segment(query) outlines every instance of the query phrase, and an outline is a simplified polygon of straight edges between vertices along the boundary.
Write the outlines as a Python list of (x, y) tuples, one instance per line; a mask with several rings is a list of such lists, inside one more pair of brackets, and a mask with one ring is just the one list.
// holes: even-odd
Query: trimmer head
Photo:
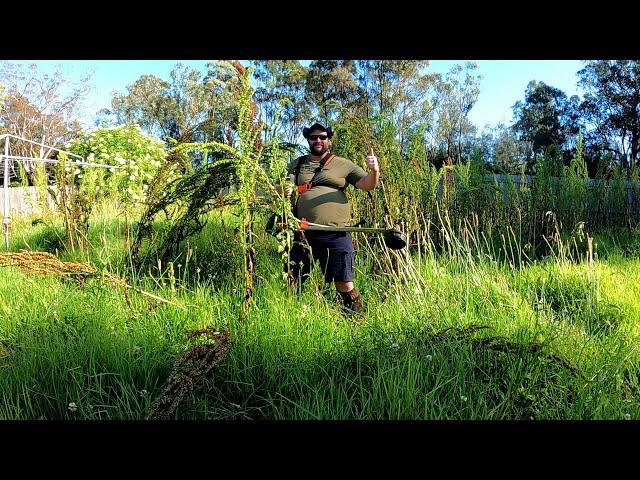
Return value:
[(384, 240), (385, 244), (388, 248), (396, 250), (404, 248), (406, 246), (407, 242), (405, 235), (401, 232), (396, 230), (389, 230), (384, 233)]

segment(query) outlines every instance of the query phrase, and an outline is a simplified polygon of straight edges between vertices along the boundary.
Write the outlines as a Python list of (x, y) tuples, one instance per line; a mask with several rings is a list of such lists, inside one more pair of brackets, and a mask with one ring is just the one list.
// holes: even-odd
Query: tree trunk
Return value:
[(639, 139), (639, 134), (635, 132), (632, 133), (631, 144), (631, 152), (630, 165), (636, 165), (638, 162), (639, 144), (640, 137)]

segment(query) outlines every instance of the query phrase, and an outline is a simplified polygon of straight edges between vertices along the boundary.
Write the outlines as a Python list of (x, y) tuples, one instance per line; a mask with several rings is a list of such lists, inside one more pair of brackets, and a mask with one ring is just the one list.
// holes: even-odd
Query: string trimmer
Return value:
[(374, 228), (350, 226), (341, 227), (324, 225), (310, 222), (305, 219), (300, 220), (295, 217), (292, 218), (299, 223), (299, 228), (302, 232), (306, 230), (311, 231), (342, 232), (355, 232), (366, 233), (383, 234), (385, 244), (388, 248), (396, 250), (404, 248), (407, 243), (405, 235), (401, 232), (395, 229)]
[[(298, 227), (300, 231), (306, 231), (347, 232), (355, 232), (366, 233), (383, 234), (383, 238), (386, 246), (391, 249), (395, 250), (404, 248), (406, 245), (406, 238), (403, 233), (395, 229), (372, 228), (366, 227), (349, 226), (341, 227), (325, 225), (310, 222), (305, 219), (298, 219), (291, 214), (291, 218), (298, 223)], [(265, 229), (267, 233), (274, 235), (286, 228), (285, 223), (280, 215), (273, 214), (270, 218)]]

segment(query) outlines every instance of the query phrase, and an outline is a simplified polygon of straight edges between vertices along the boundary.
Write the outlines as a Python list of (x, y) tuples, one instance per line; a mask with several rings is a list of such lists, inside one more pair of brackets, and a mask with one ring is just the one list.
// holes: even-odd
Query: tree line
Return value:
[[(410, 162), (417, 154), (439, 168), (445, 163), (480, 161), (496, 172), (534, 174), (539, 158), (552, 159), (560, 166), (569, 164), (575, 153), (578, 137), (583, 139), (582, 155), (590, 176), (605, 175), (616, 165), (628, 171), (640, 160), (640, 60), (589, 60), (577, 74), (584, 95), (569, 97), (559, 89), (534, 79), (527, 85), (523, 99), (513, 104), (514, 122), (510, 125), (500, 124), (480, 130), (468, 118), (479, 96), (481, 75), (476, 64), (468, 61), (455, 66), (445, 74), (431, 72), (427, 60), (315, 60), (306, 65), (297, 60), (255, 60), (247, 63), (253, 70), (254, 106), (261, 122), (263, 140), (267, 143), (276, 138), (293, 152), (299, 143), (302, 127), (312, 119), (329, 122), (339, 133), (341, 126), (358, 129), (365, 138), (391, 132), (400, 156)], [(234, 145), (238, 140), (238, 94), (240, 83), (235, 66), (239, 62), (211, 61), (203, 71), (177, 63), (166, 80), (147, 73), (112, 97), (110, 108), (98, 112), (95, 127), (106, 127), (136, 123), (145, 132), (171, 144), (214, 141)], [(60, 72), (44, 76), (33, 66), (4, 62), (0, 71), (0, 133), (10, 133), (59, 147), (78, 135), (81, 127), (77, 119), (80, 107), (88, 92), (89, 77), (74, 84)], [(21, 171), (12, 172), (14, 178), (22, 177), (32, 184), (38, 169), (26, 163)], [(212, 154), (193, 151), (191, 155), (194, 167), (210, 162)], [(29, 146), (15, 146), (26, 150), (14, 154), (26, 156), (45, 156), (53, 153), (28, 151)]]

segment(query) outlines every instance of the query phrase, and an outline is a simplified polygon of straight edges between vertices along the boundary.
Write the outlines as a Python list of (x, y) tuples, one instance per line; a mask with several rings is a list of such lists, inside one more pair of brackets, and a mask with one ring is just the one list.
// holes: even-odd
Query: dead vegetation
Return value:
[(141, 294), (161, 302), (170, 304), (181, 308), (185, 308), (178, 304), (146, 291), (128, 284), (125, 279), (113, 273), (105, 271), (99, 272), (97, 268), (87, 263), (71, 262), (66, 262), (61, 260), (53, 254), (47, 252), (28, 251), (0, 253), (0, 266), (13, 266), (18, 268), (24, 273), (30, 275), (52, 275), (76, 279), (82, 284), (87, 276), (94, 275), (101, 273), (103, 277), (112, 285), (122, 287), (129, 306), (130, 300), (128, 294), (128, 289), (132, 289)]
[(468, 342), (476, 348), (480, 350), (519, 356), (529, 354), (552, 363), (571, 372), (572, 374), (584, 379), (584, 375), (573, 365), (566, 359), (559, 355), (546, 352), (542, 343), (535, 342), (527, 343), (516, 342), (501, 336), (489, 336), (481, 338), (472, 338), (473, 334), (480, 330), (490, 329), (492, 327), (485, 325), (470, 325), (466, 327), (448, 327), (433, 334), (427, 337), (424, 342), (427, 344), (436, 344), (444, 341), (463, 342)]
[(0, 253), (0, 266), (14, 266), (19, 268), (23, 273), (30, 274), (49, 275), (66, 276), (79, 275), (83, 276), (97, 273), (97, 269), (88, 263), (68, 262), (62, 261), (54, 255), (48, 252), (26, 251), (16, 252)]
[(202, 379), (225, 357), (232, 345), (228, 331), (220, 332), (210, 326), (200, 330), (189, 332), (185, 342), (194, 344), (183, 352), (176, 360), (166, 385), (159, 397), (154, 401), (147, 419), (152, 420), (158, 420), (169, 419), (175, 412), (179, 404), (190, 394), (197, 389)]

